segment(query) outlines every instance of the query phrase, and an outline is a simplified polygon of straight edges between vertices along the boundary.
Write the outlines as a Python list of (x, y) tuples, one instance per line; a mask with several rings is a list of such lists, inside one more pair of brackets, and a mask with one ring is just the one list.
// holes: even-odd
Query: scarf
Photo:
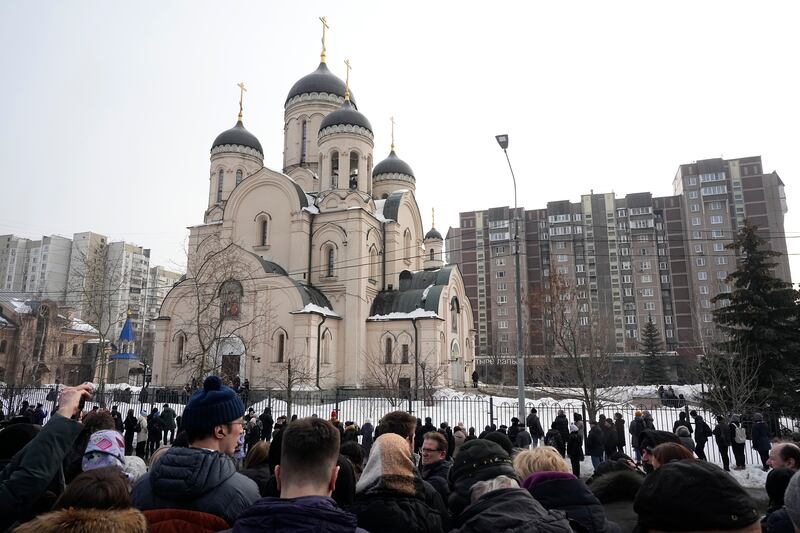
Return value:
[(356, 485), (356, 493), (365, 493), (385, 490), (412, 496), (416, 493), (415, 481), (416, 475), (414, 466), (408, 446), (408, 442), (398, 434), (388, 433), (380, 436), (374, 443), (371, 449), (369, 458), (362, 474)]

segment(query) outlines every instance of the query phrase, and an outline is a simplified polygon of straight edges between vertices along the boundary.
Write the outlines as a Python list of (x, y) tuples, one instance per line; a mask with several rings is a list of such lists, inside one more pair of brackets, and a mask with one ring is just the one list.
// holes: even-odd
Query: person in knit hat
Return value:
[(760, 515), (755, 501), (731, 475), (714, 464), (695, 460), (680, 460), (663, 465), (645, 479), (633, 504), (638, 517), (638, 531), (735, 531), (756, 533), (761, 531), (759, 520)]
[(210, 375), (203, 383), (203, 388), (194, 393), (184, 409), (182, 422), (190, 447), (186, 448), (176, 447), (170, 448), (137, 483), (132, 492), (134, 506), (148, 514), (152, 510), (172, 510), (181, 511), (172, 515), (163, 512), (157, 513), (160, 521), (165, 522), (175, 519), (185, 511), (209, 514), (221, 518), (230, 526), (244, 509), (248, 507), (260, 497), (256, 482), (237, 472), (232, 456), (243, 431), (245, 407), (240, 398), (233, 390), (223, 385), (219, 377)]
[(427, 504), (422, 481), (412, 460), (407, 441), (399, 435), (392, 433), (386, 433), (378, 437), (374, 442), (369, 459), (357, 484), (355, 501), (349, 510), (358, 516), (358, 526), (369, 531), (395, 532), (402, 533), (411, 532), (443, 532), (444, 518), (437, 509)]

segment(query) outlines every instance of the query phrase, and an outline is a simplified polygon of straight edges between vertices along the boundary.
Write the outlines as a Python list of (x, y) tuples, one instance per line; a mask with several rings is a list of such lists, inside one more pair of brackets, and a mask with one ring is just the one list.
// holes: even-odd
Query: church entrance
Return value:
[(231, 386), (235, 383), (239, 383), (244, 380), (244, 363), (245, 347), (243, 341), (238, 337), (233, 335), (220, 339), (217, 349), (217, 357), (214, 365), (218, 370), (220, 376), (226, 385)]

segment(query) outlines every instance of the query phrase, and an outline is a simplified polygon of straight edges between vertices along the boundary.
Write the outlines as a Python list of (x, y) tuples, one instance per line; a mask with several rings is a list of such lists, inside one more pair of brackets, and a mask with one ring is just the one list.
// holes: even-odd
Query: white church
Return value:
[(271, 387), (284, 380), (292, 366), (310, 387), (375, 387), (381, 379), (395, 379), (401, 389), (427, 386), (464, 386), (474, 369), (474, 331), (472, 311), (458, 266), (444, 264), (442, 235), (433, 227), (425, 234), (415, 194), (416, 180), (412, 167), (395, 154), (393, 138), (389, 155), (373, 167), (374, 134), (369, 120), (359, 110), (349, 85), (333, 74), (325, 63), (324, 40), (320, 66), (294, 84), (285, 100), (283, 170), (264, 167), (264, 151), (258, 139), (243, 126), (241, 108), (237, 124), (216, 137), (210, 150), (209, 191), (204, 223), (190, 228), (188, 272), (165, 298), (156, 325), (155, 353), (152, 365), (152, 385), (177, 387), (216, 372), (229, 382), (249, 380), (251, 388)]

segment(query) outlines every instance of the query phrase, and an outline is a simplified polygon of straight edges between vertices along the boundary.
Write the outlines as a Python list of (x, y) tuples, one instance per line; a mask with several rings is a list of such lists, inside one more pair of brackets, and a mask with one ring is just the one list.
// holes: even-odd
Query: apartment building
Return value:
[(448, 262), (460, 265), (475, 314), (478, 355), (516, 354), (516, 295), (514, 288), (513, 228), (516, 221), (520, 226), (520, 255), (525, 346), (522, 353), (557, 353), (548, 312), (553, 298), (568, 299), (578, 327), (590, 328), (596, 343), (613, 352), (637, 351), (641, 330), (650, 319), (659, 329), (666, 349), (696, 354), (715, 338), (712, 297), (731, 288), (726, 280), (736, 263), (735, 252), (725, 248), (747, 217), (758, 226), (772, 249), (783, 253), (775, 274), (790, 282), (783, 223), (786, 206), (783, 184), (776, 172), (764, 174), (760, 156), (731, 160), (711, 159), (680, 166), (673, 182), (674, 196), (654, 197), (648, 191), (617, 197), (614, 193), (586, 194), (577, 203), (566, 200), (548, 202), (545, 208), (517, 211), (504, 207), (461, 213), (459, 227), (450, 229), (447, 236)]

